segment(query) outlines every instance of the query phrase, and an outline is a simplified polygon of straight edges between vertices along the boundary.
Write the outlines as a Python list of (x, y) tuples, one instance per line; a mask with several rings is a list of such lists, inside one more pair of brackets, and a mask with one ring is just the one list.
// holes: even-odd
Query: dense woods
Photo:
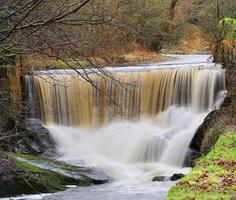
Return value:
[(231, 0), (222, 1), (218, 0), (210, 1), (209, 2), (196, 0), (187, 1), (183, 0), (167, 0), (163, 1), (157, 0), (149, 0), (127, 1), (123, 0), (109, 1), (89, 0), (91, 1), (50, 1), (40, 0), (36, 1), (30, 0), (22, 1), (2, 1), (0, 16), (1, 22), (1, 59), (11, 63), (9, 55), (26, 56), (34, 54), (34, 56), (44, 55), (58, 59), (71, 59), (86, 60), (93, 57), (104, 57), (111, 60), (111, 56), (117, 56), (123, 51), (133, 51), (137, 44), (153, 50), (161, 50), (162, 47), (168, 45), (177, 45), (183, 38), (186, 31), (183, 27), (187, 23), (203, 26), (206, 31), (210, 34), (215, 32), (219, 20), (225, 17), (235, 17), (235, 2)]
[(112, 2), (108, 1), (55, 1), (55, 3), (47, 1), (4, 1), (1, 12), (1, 33), (2, 53), (6, 52), (23, 56), (35, 53), (40, 54), (44, 54), (50, 57), (61, 58), (68, 58), (86, 59), (90, 57), (98, 57), (106, 56), (113, 51), (117, 54), (121, 50), (132, 50), (132, 43), (136, 42), (157, 50), (161, 48), (161, 43), (164, 38), (165, 43), (178, 36), (172, 36), (171, 32), (177, 32), (180, 28), (178, 23), (169, 17), (170, 8), (169, 1), (163, 3), (157, 0), (141, 1), (121, 1), (117, 0)]

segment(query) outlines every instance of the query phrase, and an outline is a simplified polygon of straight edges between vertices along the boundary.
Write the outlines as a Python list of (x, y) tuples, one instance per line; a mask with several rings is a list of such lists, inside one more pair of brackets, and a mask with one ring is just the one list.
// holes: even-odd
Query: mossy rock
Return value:
[[(0, 170), (0, 196), (11, 196), (23, 194), (54, 193), (52, 192), (62, 191), (66, 189), (66, 185), (89, 186), (89, 185), (106, 183), (110, 179), (97, 179), (89, 176), (89, 173), (93, 173), (91, 170), (83, 167), (76, 166), (62, 162), (54, 160), (38, 157), (33, 155), (8, 153), (8, 156), (4, 152), (0, 157), (0, 165), (1, 163), (9, 162), (5, 165), (5, 169)], [(45, 163), (47, 163), (49, 167), (45, 167)], [(41, 162), (42, 166), (40, 166)]]

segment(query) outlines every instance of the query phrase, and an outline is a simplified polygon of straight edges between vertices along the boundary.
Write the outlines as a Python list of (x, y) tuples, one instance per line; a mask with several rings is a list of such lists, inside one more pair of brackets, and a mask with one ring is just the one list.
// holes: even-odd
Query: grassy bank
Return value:
[(226, 73), (227, 95), (223, 104), (219, 110), (214, 112), (213, 116), (209, 115), (209, 120), (207, 120), (203, 131), (204, 137), (201, 143), (201, 151), (202, 157), (195, 161), (195, 166), (190, 174), (185, 177), (174, 187), (170, 190), (168, 195), (167, 200), (234, 200), (236, 196), (236, 130), (236, 91), (235, 78), (236, 74), (235, 65), (232, 65), (226, 68)]
[(185, 177), (173, 187), (170, 191), (166, 200), (221, 200), (219, 199), (230, 200), (236, 197), (236, 132), (227, 130), (225, 131), (219, 138), (217, 142), (209, 153), (196, 161), (196, 165), (193, 169), (191, 173)]

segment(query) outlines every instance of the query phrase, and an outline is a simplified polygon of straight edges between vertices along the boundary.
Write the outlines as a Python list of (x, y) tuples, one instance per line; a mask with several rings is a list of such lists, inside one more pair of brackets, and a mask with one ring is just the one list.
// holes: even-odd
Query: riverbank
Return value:
[(207, 155), (202, 157), (196, 161), (196, 165), (193, 169), (191, 173), (185, 177), (173, 187), (170, 191), (168, 195), (167, 200), (175, 200), (192, 199), (196, 200), (215, 199), (219, 199), (230, 200), (236, 197), (236, 173), (236, 131), (230, 130), (224, 130), (217, 142), (212, 149)]
[(54, 69), (69, 69), (73, 68), (80, 69), (86, 68), (95, 67), (101, 68), (105, 66), (121, 66), (136, 65), (142, 63), (149, 63), (165, 61), (169, 59), (169, 58), (162, 55), (160, 53), (143, 48), (140, 47), (131, 51), (125, 51), (125, 52), (113, 55), (108, 58), (104, 57), (89, 57), (85, 59), (81, 58), (70, 58), (61, 60), (61, 59), (54, 57), (50, 57), (43, 55), (33, 54), (28, 56), (23, 59), (22, 64), (25, 71), (43, 70)]
[(98, 169), (86, 167), (81, 167), (65, 163), (66, 162), (57, 161), (58, 154), (54, 142), (50, 136), (48, 130), (42, 125), (40, 120), (34, 119), (29, 120), (25, 129), (19, 129), (20, 132), (16, 134), (9, 132), (5, 133), (5, 137), (0, 137), (0, 197), (10, 197), (25, 194), (32, 194), (49, 193), (66, 190), (68, 185), (87, 186), (110, 182), (110, 178), (105, 173)]
[(101, 184), (106, 183), (110, 181), (109, 177), (104, 173), (94, 168), (89, 168), (81, 167), (54, 160), (31, 155), (27, 154), (18, 154), (12, 153), (0, 152), (0, 164), (1, 168), (0, 173), (0, 197), (10, 197), (23, 194), (30, 194), (51, 193), (66, 190), (68, 185), (84, 186), (88, 186)]
[(235, 195), (236, 173), (235, 175), (236, 167), (236, 105), (236, 83), (234, 79), (236, 75), (235, 66), (230, 66), (226, 67), (226, 76), (227, 94), (223, 104), (219, 110), (214, 111), (207, 116), (203, 124), (200, 128), (197, 133), (200, 140), (198, 145), (201, 156), (194, 164), (192, 172), (184, 178), (174, 187), (169, 191), (167, 199), (170, 200), (195, 199), (193, 200), (216, 199), (218, 200), (223, 199), (233, 199)]

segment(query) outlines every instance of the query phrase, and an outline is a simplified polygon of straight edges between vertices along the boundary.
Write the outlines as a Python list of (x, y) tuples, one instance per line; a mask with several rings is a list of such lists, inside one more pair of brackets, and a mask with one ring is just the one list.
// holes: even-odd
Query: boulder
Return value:
[(151, 180), (154, 181), (169, 181), (170, 179), (170, 177), (166, 176), (156, 176)]
[(181, 173), (175, 173), (177, 174), (173, 174), (170, 178), (171, 181), (176, 181), (184, 177), (185, 175)]
[(5, 136), (1, 138), (0, 143), (0, 150), (5, 151), (17, 153), (22, 153), (36, 155), (41, 155), (47, 157), (54, 157), (58, 154), (57, 153), (53, 139), (50, 137), (49, 132), (43, 125), (43, 123), (38, 119), (27, 119), (25, 125), (20, 128), (16, 129), (16, 131), (6, 131)]
[[(40, 155), (40, 154), (45, 156), (48, 157), (53, 157), (57, 155), (57, 153), (54, 140), (51, 138), (49, 133), (48, 129), (44, 127), (42, 121), (38, 119), (31, 118), (27, 120), (28, 126), (27, 125), (28, 128), (31, 140), (31, 147), (29, 150), (34, 152), (34, 154)], [(32, 153), (30, 152), (25, 152), (28, 153)]]
[(0, 197), (7, 197), (25, 194), (31, 194), (50, 193), (65, 190), (67, 185), (84, 186), (88, 186), (96, 184), (101, 184), (106, 183), (111, 181), (110, 177), (103, 172), (97, 169), (93, 168), (89, 168), (72, 165), (62, 162), (36, 156), (25, 154), (5, 154), (0, 152)]

